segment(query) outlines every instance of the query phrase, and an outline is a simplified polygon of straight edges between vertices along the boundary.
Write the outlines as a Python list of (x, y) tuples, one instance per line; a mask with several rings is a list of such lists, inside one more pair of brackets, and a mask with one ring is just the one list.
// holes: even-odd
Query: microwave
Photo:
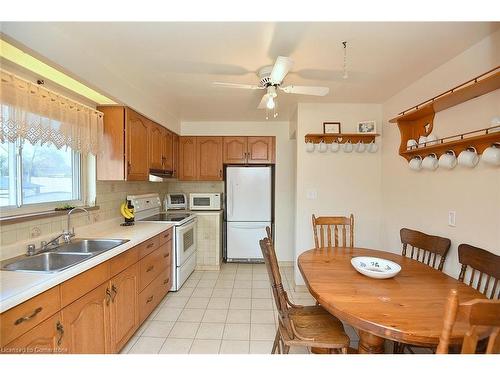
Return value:
[(190, 193), (189, 196), (190, 210), (220, 210), (222, 201), (221, 200), (221, 193)]

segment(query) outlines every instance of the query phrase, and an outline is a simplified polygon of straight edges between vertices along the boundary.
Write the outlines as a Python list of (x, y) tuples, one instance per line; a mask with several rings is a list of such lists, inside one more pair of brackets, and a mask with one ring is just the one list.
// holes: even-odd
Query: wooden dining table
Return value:
[[(443, 325), (445, 306), (450, 289), (457, 289), (460, 301), (486, 297), (473, 288), (433, 268), (415, 260), (394, 253), (363, 248), (347, 248), (337, 247), (307, 250), (298, 257), (298, 267), (311, 294), (328, 312), (357, 329), (359, 336), (359, 353), (384, 353), (385, 339), (420, 346), (437, 346)], [(386, 259), (398, 263), (402, 269), (395, 277), (388, 279), (375, 279), (358, 273), (351, 264), (351, 259), (358, 256), (368, 256)], [(461, 342), (466, 330), (466, 324), (458, 319), (451, 338), (451, 344)]]

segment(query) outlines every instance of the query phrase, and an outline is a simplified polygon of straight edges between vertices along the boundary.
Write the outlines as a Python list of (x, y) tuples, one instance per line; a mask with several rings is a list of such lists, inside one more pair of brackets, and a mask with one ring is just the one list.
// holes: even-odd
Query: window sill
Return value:
[[(51, 211), (46, 211), (33, 213), (16, 215), (1, 217), (0, 220), (0, 226), (19, 223), (33, 220), (37, 220), (44, 219), (52, 217), (63, 216), (67, 214), (69, 210), (60, 211), (50, 210)], [(86, 206), (82, 207), (89, 211), (94, 211), (99, 209), (99, 206), (88, 207)]]

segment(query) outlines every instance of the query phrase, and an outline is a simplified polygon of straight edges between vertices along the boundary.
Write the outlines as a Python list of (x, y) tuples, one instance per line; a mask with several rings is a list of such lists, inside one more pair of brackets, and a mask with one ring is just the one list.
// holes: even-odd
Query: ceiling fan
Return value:
[(241, 84), (218, 82), (213, 82), (214, 86), (233, 88), (256, 90), (266, 90), (258, 106), (259, 109), (266, 109), (266, 119), (268, 119), (270, 111), (273, 111), (273, 118), (277, 117), (276, 105), (277, 89), (286, 93), (293, 94), (324, 96), (329, 93), (329, 87), (311, 86), (300, 86), (290, 85), (282, 87), (281, 85), (284, 78), (293, 66), (293, 60), (288, 57), (278, 56), (274, 65), (263, 67), (258, 73), (260, 80), (259, 85)]

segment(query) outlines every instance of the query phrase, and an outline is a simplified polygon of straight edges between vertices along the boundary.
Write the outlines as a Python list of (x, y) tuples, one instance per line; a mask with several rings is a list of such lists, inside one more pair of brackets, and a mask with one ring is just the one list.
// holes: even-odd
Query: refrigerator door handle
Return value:
[(229, 212), (230, 210), (230, 216), (234, 215), (233, 214), (234, 202), (234, 185), (232, 181), (230, 187), (231, 192), (230, 197), (231, 195), (230, 202), (230, 207)]

